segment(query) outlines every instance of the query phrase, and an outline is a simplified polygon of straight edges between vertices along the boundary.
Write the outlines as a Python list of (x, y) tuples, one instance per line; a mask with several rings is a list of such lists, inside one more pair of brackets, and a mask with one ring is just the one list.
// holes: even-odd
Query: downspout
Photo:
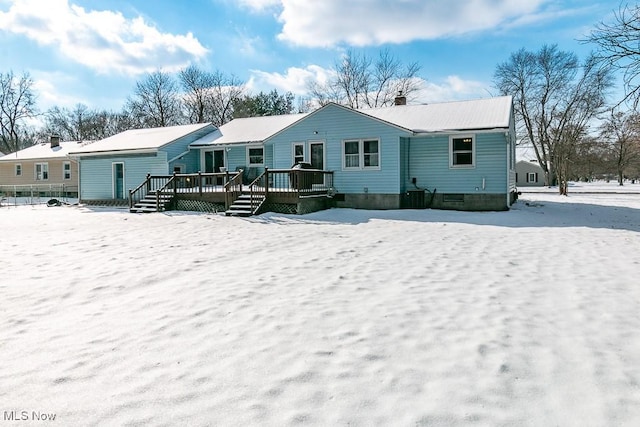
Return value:
[(71, 161), (75, 162), (77, 165), (77, 188), (78, 200), (78, 204), (80, 204), (80, 187), (81, 171), (80, 158), (74, 158), (68, 154), (65, 156)]
[(511, 144), (510, 131), (505, 132), (507, 144), (506, 167), (506, 189), (507, 205), (506, 203), (507, 208), (511, 208), (511, 203), (510, 180), (510, 172), (511, 154), (512, 146)]

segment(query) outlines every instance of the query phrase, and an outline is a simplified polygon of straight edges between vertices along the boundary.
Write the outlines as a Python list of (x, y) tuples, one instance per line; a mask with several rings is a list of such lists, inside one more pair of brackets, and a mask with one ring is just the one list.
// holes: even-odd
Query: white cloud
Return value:
[(44, 111), (54, 106), (70, 108), (79, 103), (88, 104), (86, 100), (77, 97), (66, 95), (59, 90), (61, 86), (69, 86), (73, 84), (73, 79), (63, 73), (53, 72), (38, 72), (34, 77), (34, 83), (33, 87), (34, 91), (38, 96), (38, 106)]
[(397, 1), (381, 0), (355, 1), (333, 0), (312, 1), (304, 0), (241, 0), (242, 4), (256, 11), (262, 11), (268, 7), (279, 5), (278, 19), (283, 25), (279, 38), (295, 45), (315, 47), (328, 47), (343, 43), (355, 46), (377, 45), (385, 43), (402, 43), (414, 40), (434, 39), (461, 35), (484, 30), (492, 30), (516, 21), (527, 22), (527, 16), (539, 13), (540, 8), (550, 0), (472, 0), (463, 2), (435, 0), (401, 0)]
[[(298, 96), (304, 96), (308, 94), (308, 83), (312, 80), (324, 85), (334, 71), (315, 65), (310, 65), (304, 68), (290, 67), (283, 73), (252, 70), (252, 75), (247, 84), (248, 89), (252, 91), (268, 91), (274, 89), (285, 92), (289, 91)], [(411, 103), (431, 103), (470, 99), (485, 98), (492, 95), (489, 91), (491, 84), (473, 80), (466, 80), (456, 75), (450, 75), (441, 80), (431, 82), (417, 77), (416, 82), (419, 90), (412, 95)]]
[(434, 82), (423, 80), (419, 82), (420, 90), (414, 95), (416, 103), (432, 103), (483, 98), (491, 96), (491, 94), (488, 90), (491, 86), (490, 84), (472, 80), (465, 80), (455, 75), (450, 75), (440, 81)]
[(307, 92), (307, 85), (309, 81), (316, 81), (323, 84), (327, 81), (328, 77), (333, 71), (323, 68), (317, 65), (310, 65), (305, 68), (291, 67), (287, 69), (285, 73), (272, 72), (268, 72), (257, 70), (251, 70), (252, 76), (250, 82), (250, 86), (252, 90), (259, 90), (266, 91), (274, 88), (285, 92), (289, 91), (296, 95), (305, 95)]
[(110, 11), (88, 11), (65, 0), (48, 0), (44, 8), (41, 0), (15, 0), (8, 11), (0, 13), (0, 30), (24, 35), (42, 45), (55, 47), (65, 56), (76, 62), (102, 73), (106, 73), (114, 71), (126, 74), (137, 74), (162, 68), (166, 71), (173, 71), (183, 67), (193, 60), (203, 57), (208, 52), (192, 34), (178, 35), (163, 33), (140, 17), (128, 19), (118, 12)]
[(280, 5), (280, 0), (239, 0), (239, 4), (255, 11), (259, 12)]

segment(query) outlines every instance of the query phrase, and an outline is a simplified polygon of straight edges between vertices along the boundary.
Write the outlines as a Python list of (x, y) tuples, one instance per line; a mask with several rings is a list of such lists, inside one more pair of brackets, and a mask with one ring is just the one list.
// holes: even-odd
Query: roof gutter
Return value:
[(102, 151), (84, 152), (73, 152), (69, 153), (70, 156), (79, 157), (93, 157), (109, 155), (117, 155), (140, 154), (149, 154), (156, 153), (159, 151), (155, 149), (151, 149), (117, 150)]
[(501, 127), (497, 128), (471, 129), (447, 130), (438, 130), (430, 131), (414, 130), (412, 135), (417, 136), (439, 135), (446, 134), (448, 135), (453, 134), (486, 133), (509, 132), (509, 127)]

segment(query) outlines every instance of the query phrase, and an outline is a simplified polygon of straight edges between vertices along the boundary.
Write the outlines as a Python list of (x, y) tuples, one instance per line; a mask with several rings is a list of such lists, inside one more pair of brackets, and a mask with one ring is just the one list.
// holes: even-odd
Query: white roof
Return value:
[(267, 116), (235, 119), (225, 124), (213, 132), (197, 140), (190, 145), (194, 146), (198, 146), (214, 144), (225, 144), (244, 143), (261, 142), (284, 129), (309, 114), (307, 113), (294, 114)]
[[(63, 158), (67, 156), (72, 149), (79, 148), (82, 141), (61, 141), (57, 147), (51, 148), (50, 142), (38, 144), (0, 157), (0, 161), (32, 160)], [(83, 143), (91, 143), (86, 141)]]
[(459, 130), (472, 130), (502, 128), (509, 128), (512, 100), (510, 96), (499, 97), (465, 101), (461, 101), (421, 105), (412, 105), (396, 106), (374, 109), (358, 110), (363, 113), (418, 133)]
[[(414, 105), (396, 106), (373, 109), (356, 110), (361, 113), (416, 133), (430, 132), (508, 128), (510, 123), (512, 99), (509, 95), (502, 97), (421, 105)], [(240, 143), (260, 143), (280, 132), (306, 116), (314, 113), (295, 114), (235, 119), (192, 143), (192, 146), (220, 145)]]
[(73, 154), (120, 151), (131, 150), (150, 150), (157, 149), (182, 137), (209, 126), (213, 132), (214, 128), (210, 123), (202, 123), (200, 124), (181, 125), (175, 126), (138, 129), (131, 129), (88, 145), (84, 145), (70, 152)]

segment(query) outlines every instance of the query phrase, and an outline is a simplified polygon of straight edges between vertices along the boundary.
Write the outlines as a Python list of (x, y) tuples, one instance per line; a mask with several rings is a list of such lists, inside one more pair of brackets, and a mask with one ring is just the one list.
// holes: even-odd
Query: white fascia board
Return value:
[(115, 150), (105, 151), (83, 152), (69, 153), (70, 156), (77, 157), (87, 157), (102, 156), (113, 155), (111, 156), (134, 154), (151, 154), (156, 153), (159, 151), (155, 149), (143, 149)]

